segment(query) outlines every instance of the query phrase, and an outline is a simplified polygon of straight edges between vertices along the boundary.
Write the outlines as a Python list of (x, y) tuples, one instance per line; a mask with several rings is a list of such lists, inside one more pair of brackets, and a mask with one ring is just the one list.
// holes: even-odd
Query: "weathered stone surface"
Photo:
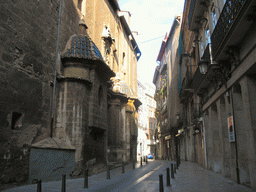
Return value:
[(45, 149), (49, 148), (60, 149), (64, 149), (75, 150), (75, 147), (63, 141), (56, 137), (52, 137), (54, 138), (47, 138), (32, 145), (32, 147), (37, 148), (45, 148)]
[(35, 138), (37, 134), (39, 129), (40, 129), (41, 125), (29, 125), (23, 129), (21, 133), (19, 133), (19, 136), (17, 142), (17, 146), (20, 147), (24, 146), (25, 145), (31, 146), (32, 142)]
[[(59, 7), (59, 0), (54, 0), (50, 2), (42, 1), (30, 1), (26, 3), (14, 0), (16, 1), (5, 1), (1, 2), (0, 15), (0, 26), (1, 30), (0, 35), (0, 93), (0, 156), (0, 179), (2, 183), (19, 181), (17, 182), (22, 182), (28, 178), (28, 159), (26, 155), (18, 156), (14, 155), (23, 151), (24, 145), (30, 146), (32, 142), (37, 142), (49, 136), (50, 109), (52, 89), (49, 82), (53, 80), (54, 69), (57, 34), (57, 26)], [(60, 39), (60, 50), (63, 50), (66, 42), (71, 35), (75, 32), (78, 26), (68, 24), (72, 21), (77, 24), (79, 19), (76, 9), (72, 1), (68, 1), (64, 0), (63, 7), (65, 17), (62, 18), (62, 23), (69, 23), (61, 26)], [(17, 112), (23, 115), (20, 130), (12, 130), (12, 112)]]
[[(54, 147), (56, 143), (43, 143), (50, 135), (51, 131), (50, 127), (51, 117), (52, 87), (55, 67), (58, 21), (60, 5), (60, 0), (42, 1), (29, 1), (25, 2), (16, 0), (1, 2), (0, 19), (0, 91), (0, 133), (0, 158), (0, 179), (3, 183), (16, 181), (21, 182), (28, 179), (28, 157), (31, 145)], [(105, 70), (98, 63), (88, 68), (88, 72), (82, 74), (88, 78), (89, 83), (84, 84), (77, 78), (57, 82), (56, 96), (54, 113), (54, 126), (53, 135), (60, 139), (59, 144), (62, 148), (67, 148), (62, 142), (76, 147), (76, 159), (81, 169), (83, 162), (83, 158), (87, 160), (96, 158), (96, 163), (105, 163), (107, 155), (107, 133), (108, 129), (107, 118), (107, 96), (109, 75), (105, 75)], [(98, 48), (100, 52), (105, 53), (101, 36), (104, 22), (109, 22), (116, 48), (121, 50), (115, 50), (113, 64), (107, 66), (117, 73), (120, 69), (124, 58), (116, 58), (123, 53), (129, 51), (125, 59), (132, 62), (128, 66), (133, 66), (130, 75), (127, 70), (127, 78), (136, 80), (136, 55), (132, 50), (132, 44), (120, 23), (119, 17), (108, 1), (101, 0), (97, 3), (93, 1), (87, 1), (86, 14), (77, 9), (77, 1), (63, 0), (59, 44), (59, 52), (63, 51), (69, 38), (78, 32), (78, 24), (82, 16), (88, 26), (88, 34)], [(59, 58), (58, 75), (63, 75), (64, 66)], [(54, 168), (54, 174), (60, 174), (61, 165)], [(136, 91), (136, 82), (127, 82)], [(15, 118), (13, 114), (23, 116)], [(47, 151), (50, 155), (54, 151)], [(80, 77), (80, 72), (75, 75)], [(84, 62), (89, 65), (93, 64)], [(119, 117), (116, 117), (117, 122)]]
[(2, 56), (2, 60), (6, 62), (12, 62), (13, 60), (12, 56), (11, 56), (8, 54), (3, 53)]

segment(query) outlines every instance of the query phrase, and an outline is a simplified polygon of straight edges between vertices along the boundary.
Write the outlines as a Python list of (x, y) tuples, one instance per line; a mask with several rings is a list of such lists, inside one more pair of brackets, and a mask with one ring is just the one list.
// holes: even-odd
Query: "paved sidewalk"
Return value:
[[(193, 163), (189, 162), (182, 162), (175, 175), (175, 179), (171, 179), (171, 186), (167, 188), (166, 177), (166, 168), (170, 167), (171, 161), (162, 161), (158, 160), (154, 161), (150, 161), (147, 165), (144, 164), (141, 168), (139, 164), (137, 164), (134, 170), (130, 164), (125, 167), (125, 172), (123, 175), (121, 167), (111, 171), (111, 180), (106, 179), (106, 172), (95, 175), (89, 177), (89, 189), (83, 189), (83, 179), (79, 179), (67, 180), (66, 185), (66, 191), (70, 192), (95, 191), (100, 192), (149, 192), (155, 192), (159, 191), (159, 174), (163, 174), (164, 191), (167, 192), (169, 191), (178, 192), (251, 192), (255, 191), (246, 186), (236, 184), (237, 183), (212, 172), (204, 169)], [(56, 181), (54, 182), (42, 183), (42, 192), (61, 192), (61, 181)], [(34, 184), (6, 190), (6, 192), (36, 192), (36, 185)]]

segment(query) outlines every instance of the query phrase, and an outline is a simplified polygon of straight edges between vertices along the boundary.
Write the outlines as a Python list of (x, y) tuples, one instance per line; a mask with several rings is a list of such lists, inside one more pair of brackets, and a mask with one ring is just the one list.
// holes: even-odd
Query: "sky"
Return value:
[(155, 68), (158, 65), (156, 61), (161, 45), (162, 41), (165, 37), (166, 33), (170, 31), (173, 21), (175, 16), (180, 14), (183, 10), (184, 4), (184, 0), (158, 0), (160, 1), (152, 0), (119, 0), (119, 4), (121, 11), (129, 11), (131, 14), (130, 23), (130, 27), (131, 31), (137, 31), (139, 35), (134, 35), (139, 48), (142, 54), (139, 60), (137, 65), (138, 75), (138, 80), (143, 83), (147, 83), (154, 86), (153, 83), (153, 79)]

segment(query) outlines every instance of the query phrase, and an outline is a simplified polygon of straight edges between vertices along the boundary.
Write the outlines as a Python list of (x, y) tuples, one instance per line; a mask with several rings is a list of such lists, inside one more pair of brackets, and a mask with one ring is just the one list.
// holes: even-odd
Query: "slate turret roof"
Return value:
[(111, 68), (106, 64), (99, 50), (95, 44), (91, 39), (87, 33), (86, 31), (87, 27), (85, 23), (82, 20), (79, 24), (79, 34), (75, 34), (70, 37), (63, 52), (62, 51), (61, 57), (62, 61), (66, 62), (72, 60), (76, 60), (80, 61), (87, 60), (94, 61), (89, 63), (97, 66), (96, 69), (98, 71), (108, 79), (115, 76), (115, 74)]
[(74, 34), (76, 35), (71, 36), (61, 57), (64, 58), (76, 58), (94, 60), (100, 60), (103, 62), (104, 62), (103, 58), (99, 50), (92, 40), (90, 38), (88, 35), (80, 35)]

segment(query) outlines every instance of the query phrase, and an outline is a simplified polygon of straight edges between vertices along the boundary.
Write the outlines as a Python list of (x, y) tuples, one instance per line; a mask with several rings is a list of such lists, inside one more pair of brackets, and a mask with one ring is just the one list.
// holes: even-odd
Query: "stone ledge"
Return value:
[(31, 146), (31, 147), (36, 148), (53, 149), (70, 150), (76, 150), (74, 146), (68, 144), (55, 137), (53, 138), (47, 138), (36, 143)]

